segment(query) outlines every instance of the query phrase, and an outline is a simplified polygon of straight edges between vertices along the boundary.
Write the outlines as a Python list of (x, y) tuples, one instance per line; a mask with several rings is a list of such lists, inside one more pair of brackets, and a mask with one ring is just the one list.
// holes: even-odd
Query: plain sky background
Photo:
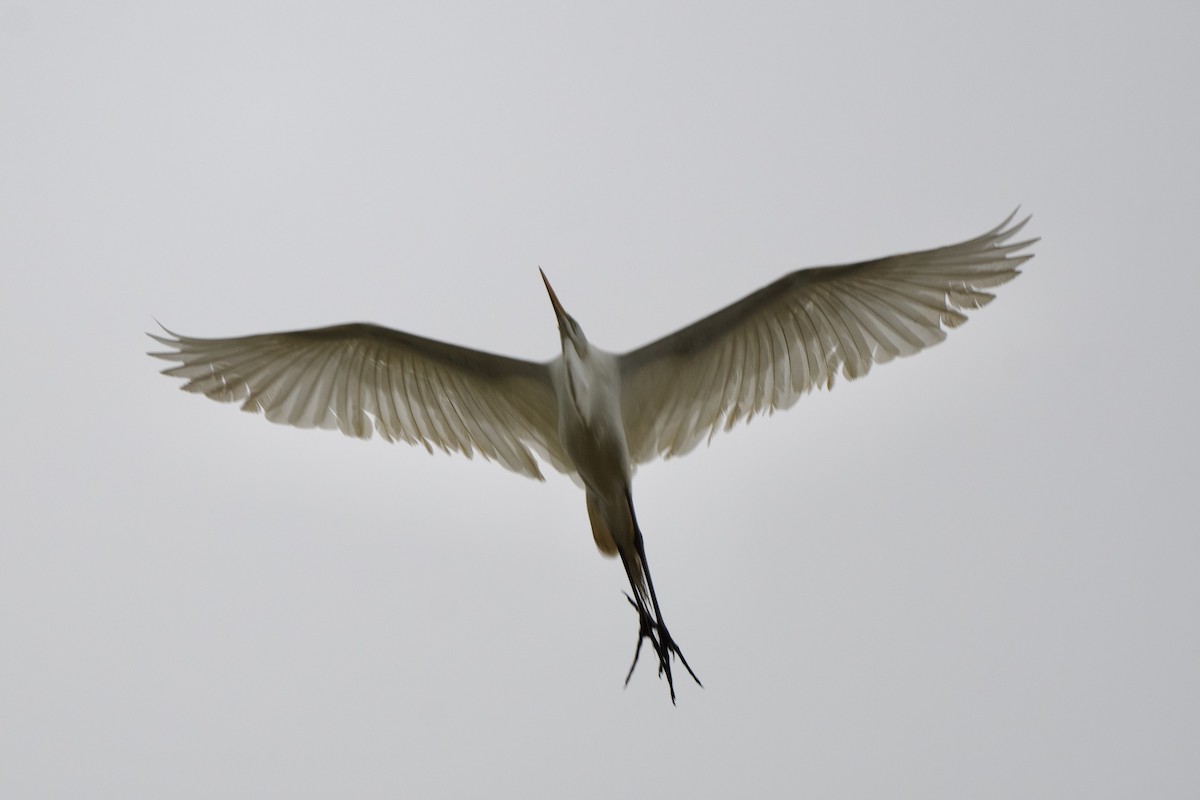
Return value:
[[(1200, 526), (1196, 510), (1196, 297), (1198, 292), (1200, 8), (1194, 3), (262, 3), (0, 2), (0, 355), (5, 384), (0, 449), (0, 796), (7, 798), (457, 797), (1190, 798), (1200, 795)], [(647, 662), (622, 689), (637, 633), (620, 566), (595, 553), (580, 489), (557, 473), (542, 485), (485, 462), (282, 427), (180, 391), (145, 354), (155, 319), (190, 336), (234, 335), (366, 320), (528, 359), (552, 358), (558, 338), (538, 265), (594, 342), (619, 352), (669, 332), (793, 269), (945, 244), (986, 231), (1020, 203), (1041, 241), (1022, 275), (942, 345), (718, 438), (685, 458), (642, 468), (634, 490), (665, 617), (706, 687), (680, 680), (677, 708)]]

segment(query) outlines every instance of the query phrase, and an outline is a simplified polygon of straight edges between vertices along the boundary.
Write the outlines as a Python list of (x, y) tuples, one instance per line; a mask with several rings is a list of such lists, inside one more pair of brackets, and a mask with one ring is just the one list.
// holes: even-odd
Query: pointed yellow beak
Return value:
[(560, 326), (565, 328), (565, 322), (568, 315), (558, 299), (544, 272), (539, 266), (539, 272), (541, 275)]

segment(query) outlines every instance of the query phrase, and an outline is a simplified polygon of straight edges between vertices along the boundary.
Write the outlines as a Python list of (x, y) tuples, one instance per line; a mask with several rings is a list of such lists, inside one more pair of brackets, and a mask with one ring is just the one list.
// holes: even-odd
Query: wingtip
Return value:
[(156, 318), (152, 318), (154, 322), (167, 336), (172, 338), (168, 339), (154, 332), (146, 331), (145, 335), (157, 341), (167, 344), (177, 341), (180, 337), (174, 332), (167, 328)]
[(153, 318), (155, 322), (167, 336), (164, 336), (148, 331), (144, 334), (153, 340), (172, 349), (170, 352), (153, 351), (147, 351), (145, 355), (166, 360), (171, 360), (177, 358), (181, 341), (181, 337), (161, 323), (157, 318)]
[(1010, 251), (1015, 251), (1033, 244), (1040, 240), (1039, 236), (1018, 243), (1008, 244), (1006, 243), (1022, 230), (1032, 218), (1032, 214), (1027, 214), (1013, 225), (1013, 221), (1017, 216), (1022, 206), (1018, 205), (1006, 218), (1002, 223), (984, 235), (984, 239), (990, 239), (994, 246), (1003, 246)]
[(1010, 235), (1018, 231), (1027, 224), (1032, 217), (1031, 213), (1027, 214), (1016, 223), (1012, 224), (1014, 219), (1016, 219), (1021, 210), (1022, 205), (1018, 204), (1003, 221), (992, 230), (998, 233), (1003, 232)]

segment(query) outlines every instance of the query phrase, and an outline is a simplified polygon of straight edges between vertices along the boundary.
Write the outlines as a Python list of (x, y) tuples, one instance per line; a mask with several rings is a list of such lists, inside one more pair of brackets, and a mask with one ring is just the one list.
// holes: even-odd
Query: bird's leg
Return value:
[[(634, 656), (625, 681), (627, 687), (639, 659), (642, 643), (644, 639), (649, 638), (653, 639), (653, 630), (650, 624), (648, 624), (648, 618), (642, 606), (634, 601), (627, 592), (625, 595), (630, 604), (639, 614), (639, 635)], [(657, 653), (659, 647), (658, 642), (654, 642), (654, 647)]]
[[(634, 656), (625, 681), (627, 687), (638, 662), (643, 641), (648, 639), (659, 659), (659, 675), (664, 675), (664, 653), (657, 634), (659, 623), (657, 619), (651, 615), (646, 605), (645, 597), (646, 593), (646, 584), (634, 577), (635, 571), (627, 565), (627, 573), (633, 593), (625, 593), (626, 598), (632, 607), (637, 611), (639, 618), (639, 634)], [(672, 700), (674, 700), (672, 677), (667, 670), (668, 681), (672, 691)]]
[(671, 653), (677, 654), (698, 685), (702, 685), (688, 664), (663, 623), (659, 611), (652, 617), (640, 593), (635, 592), (636, 600), (627, 593), (626, 598), (639, 614), (639, 634), (634, 656), (626, 677), (625, 684), (627, 686), (637, 665), (644, 640), (649, 640), (658, 658), (659, 665), (658, 674), (667, 678), (672, 704), (676, 703), (671, 664)]
[(642, 638), (649, 638), (654, 646), (660, 662), (659, 673), (667, 677), (673, 703), (675, 699), (670, 659), (672, 655), (677, 656), (697, 685), (703, 686), (666, 627), (657, 598), (640, 531), (635, 529), (635, 542), (645, 575), (655, 617), (654, 622), (650, 621), (644, 607), (639, 611), (644, 632), (646, 625), (652, 626), (652, 631), (640, 633)]
[(663, 649), (658, 632), (661, 626), (661, 620), (650, 613), (646, 603), (647, 583), (641, 579), (645, 571), (631, 559), (623, 557), (632, 591), (632, 595), (626, 592), (626, 597), (631, 606), (637, 611), (639, 618), (639, 631), (635, 654), (625, 680), (627, 686), (637, 665), (644, 640), (649, 640), (659, 660), (659, 676), (666, 675), (671, 692), (672, 702), (674, 702), (673, 676), (670, 671), (669, 652)]
[[(666, 627), (654, 587), (645, 552), (644, 541), (633, 512), (632, 498), (627, 496), (637, 556), (640, 560), (640, 576), (631, 559), (623, 558), (633, 594), (626, 597), (639, 614), (639, 636), (632, 664), (626, 678), (626, 686), (637, 664), (643, 641), (649, 639), (659, 659), (659, 675), (667, 678), (672, 704), (675, 698), (671, 660), (673, 655), (678, 657), (696, 683), (702, 685)], [(647, 592), (653, 609), (653, 617), (646, 603)], [(644, 584), (638, 579), (643, 576), (645, 580)]]

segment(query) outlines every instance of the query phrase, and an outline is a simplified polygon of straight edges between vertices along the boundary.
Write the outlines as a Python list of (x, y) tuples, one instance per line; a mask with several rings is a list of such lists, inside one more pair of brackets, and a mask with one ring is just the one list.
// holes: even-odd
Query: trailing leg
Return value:
[[(659, 675), (667, 678), (672, 704), (675, 698), (671, 660), (673, 656), (677, 656), (697, 685), (702, 685), (665, 625), (646, 557), (643, 537), (636, 521), (631, 497), (627, 490), (626, 499), (634, 536), (634, 553), (627, 553), (622, 548), (621, 557), (634, 594), (626, 597), (639, 615), (639, 636), (632, 664), (626, 678), (627, 685), (636, 666), (643, 641), (649, 640), (658, 658), (659, 664)], [(648, 608), (647, 599), (652, 609)]]

